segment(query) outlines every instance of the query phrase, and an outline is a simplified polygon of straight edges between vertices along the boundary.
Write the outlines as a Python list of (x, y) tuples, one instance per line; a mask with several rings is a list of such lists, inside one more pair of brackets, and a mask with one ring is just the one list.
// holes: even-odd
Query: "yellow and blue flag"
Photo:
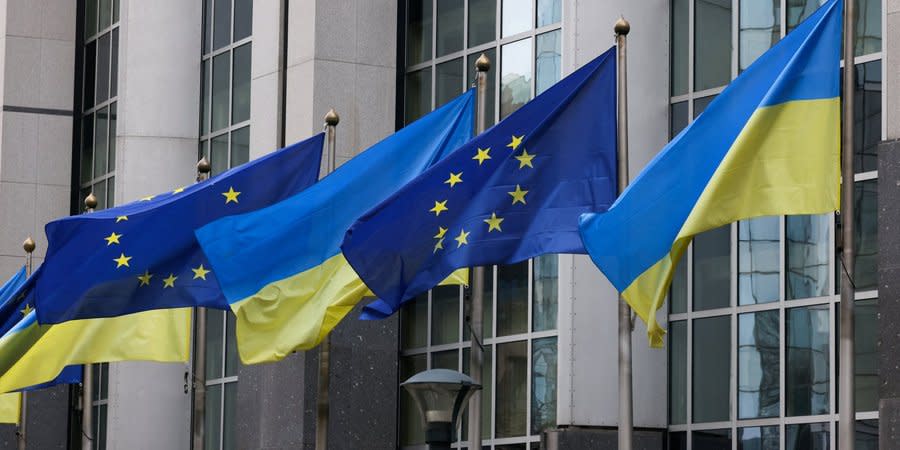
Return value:
[(356, 219), (454, 149), (471, 139), (473, 131), (473, 92), (470, 91), (404, 128), (353, 158), (307, 190), (270, 207), (253, 213), (221, 219), (197, 230), (196, 235), (237, 318), (236, 329), (239, 354), (245, 364), (279, 360), (296, 350), (311, 348), (318, 344), (369, 291), (346, 261), (339, 247), (345, 232)]
[(610, 49), (539, 95), (492, 128), (457, 150), (358, 220), (349, 230), (342, 245), (343, 254), (366, 284), (381, 299), (366, 308), (364, 318), (382, 317), (398, 310), (402, 302), (435, 286), (458, 267), (513, 263), (546, 253), (585, 253), (578, 231), (578, 219), (581, 213), (606, 210), (616, 197), (616, 69), (614, 49)]
[(647, 325), (651, 346), (661, 346), (664, 331), (656, 321), (656, 312), (662, 307), (676, 264), (696, 234), (739, 220), (766, 215), (827, 213), (839, 209), (840, 102), (839, 97), (841, 33), (843, 2), (831, 0), (762, 56), (726, 88), (695, 121), (663, 148), (605, 214), (587, 214), (581, 218), (581, 233), (591, 258)]
[(221, 217), (253, 211), (297, 194), (317, 181), (324, 134), (319, 135), (267, 155), (205, 181), (125, 205), (91, 213), (59, 219), (46, 225), (49, 248), (35, 285), (36, 310), (40, 324), (59, 323), (75, 319), (112, 317), (150, 310), (199, 306), (222, 309), (229, 308), (217, 283), (217, 275), (203, 255), (194, 235), (195, 229)]
[[(21, 393), (17, 392), (0, 393), (0, 423), (17, 424), (19, 420), (21, 407)], [(0, 287), (0, 304), (5, 305), (14, 295), (19, 288), (26, 281), (26, 274), (25, 267), (23, 267)]]

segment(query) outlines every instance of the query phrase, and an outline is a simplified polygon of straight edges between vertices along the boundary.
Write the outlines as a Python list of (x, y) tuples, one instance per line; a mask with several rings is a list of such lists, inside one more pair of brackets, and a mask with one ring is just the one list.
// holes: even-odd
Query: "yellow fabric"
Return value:
[[(281, 360), (294, 351), (311, 349), (318, 345), (363, 298), (374, 295), (364, 284), (342, 254), (337, 254), (316, 267), (268, 285), (252, 296), (231, 304), (236, 317), (236, 332), (239, 354), (243, 363), (248, 364)], [(465, 284), (468, 278), (468, 269), (462, 269), (455, 272), (441, 284)]]
[(769, 215), (791, 215), (820, 214), (838, 210), (840, 195), (840, 99), (827, 99), (795, 101), (758, 109), (752, 116), (717, 169), (686, 220), (673, 245), (671, 252), (637, 278), (622, 293), (623, 297), (648, 326), (648, 337), (652, 346), (661, 348), (665, 332), (656, 321), (656, 311), (661, 308), (673, 275), (675, 265), (695, 235), (735, 221)]
[(7, 392), (46, 382), (55, 378), (65, 366), (71, 365), (130, 360), (144, 360), (164, 362), (187, 362), (190, 354), (191, 308), (148, 311), (114, 318), (76, 320), (54, 325), (39, 325), (35, 323), (20, 330), (8, 333), (0, 339), (0, 392)]
[(0, 394), (0, 423), (11, 424), (18, 424), (20, 416), (21, 400), (21, 393), (17, 392)]

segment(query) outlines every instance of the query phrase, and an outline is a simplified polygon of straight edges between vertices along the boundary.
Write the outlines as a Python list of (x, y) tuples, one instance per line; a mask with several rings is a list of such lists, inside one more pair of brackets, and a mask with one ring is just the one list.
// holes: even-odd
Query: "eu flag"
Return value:
[(381, 317), (396, 311), (402, 302), (436, 285), (459, 267), (513, 263), (546, 253), (586, 253), (578, 233), (578, 218), (582, 213), (606, 210), (616, 197), (616, 86), (614, 49), (610, 49), (526, 104), (503, 121), (460, 148), (412, 181), (390, 198), (365, 214), (347, 232), (342, 246), (343, 254), (365, 283), (382, 300), (366, 308), (366, 317)]
[(204, 182), (178, 188), (125, 205), (88, 214), (63, 218), (50, 223), (45, 227), (49, 245), (41, 276), (35, 282), (36, 309), (40, 323), (57, 323), (77, 319), (111, 317), (155, 309), (201, 306), (222, 309), (229, 308), (216, 279), (194, 236), (195, 229), (221, 217), (253, 211), (297, 194), (317, 181), (321, 158), (323, 138), (321, 134), (233, 169)]

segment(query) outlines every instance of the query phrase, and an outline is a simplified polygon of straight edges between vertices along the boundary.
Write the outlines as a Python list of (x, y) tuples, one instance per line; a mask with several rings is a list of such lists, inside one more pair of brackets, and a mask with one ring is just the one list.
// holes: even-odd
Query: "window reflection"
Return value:
[(470, 48), (496, 39), (496, 0), (469, 0), (468, 11), (468, 45)]
[(792, 30), (804, 20), (814, 13), (816, 9), (817, 9), (828, 0), (787, 0), (787, 31), (790, 32)]
[(405, 121), (407, 125), (431, 111), (431, 68), (429, 67), (415, 72), (408, 73), (406, 77)]
[(498, 266), (497, 313), (497, 335), (501, 336), (528, 332), (528, 322), (527, 318), (528, 312), (528, 261), (511, 265)]
[(856, 65), (854, 108), (854, 144), (855, 154), (854, 171), (858, 173), (877, 170), (878, 161), (877, 148), (882, 136), (881, 130), (882, 124), (882, 62), (878, 60), (867, 63)]
[(406, 302), (400, 312), (401, 316), (401, 331), (400, 336), (402, 349), (425, 347), (427, 343), (427, 327), (423, 325), (427, 323), (427, 310), (428, 306), (427, 302), (427, 292), (414, 298), (413, 300)]
[(780, 446), (779, 439), (779, 432), (777, 426), (767, 426), (765, 427), (747, 427), (738, 429), (738, 450), (779, 450)]
[(533, 259), (533, 296), (532, 313), (533, 331), (553, 330), (557, 328), (558, 302), (558, 255), (544, 255)]
[(879, 52), (882, 48), (882, 11), (881, 0), (856, 0), (856, 11), (857, 15), (856, 26), (856, 40), (854, 48), (856, 56)]
[(780, 39), (780, 32), (781, 0), (759, 0), (755, 1), (740, 1), (739, 58), (739, 71), (746, 70), (750, 65), (754, 61)]
[(432, 0), (410, 0), (407, 5), (407, 26), (406, 47), (407, 51), (406, 58), (407, 65), (413, 65), (431, 59), (432, 39)]
[(497, 345), (497, 365), (496, 396), (495, 425), (497, 438), (521, 436), (526, 434), (526, 377), (528, 372), (527, 357), (527, 342), (521, 341)]
[(535, 339), (532, 343), (532, 370), (531, 423), (531, 434), (539, 434), (546, 429), (556, 428), (557, 398), (557, 337)]
[(689, 11), (689, 7), (690, 0), (672, 0), (671, 7), (671, 21), (672, 25), (671, 34), (671, 82), (672, 96), (676, 96), (686, 94), (688, 90), (689, 20), (690, 16)]
[(692, 434), (694, 450), (725, 450), (731, 448), (731, 430), (724, 429), (720, 430), (710, 430), (694, 431)]
[(438, 65), (436, 66), (435, 75), (435, 108), (439, 107), (460, 95), (463, 90), (463, 75), (462, 58), (458, 58)]
[(435, 57), (440, 57), (461, 50), (463, 45), (464, 5), (462, 0), (441, 0), (436, 2), (437, 10), (436, 51)]
[(671, 104), (670, 127), (670, 138), (674, 138), (678, 134), (688, 125), (688, 104), (687, 100), (682, 102)]
[[(879, 338), (877, 323), (878, 310), (877, 299), (856, 300), (854, 318), (855, 323), (854, 334), (855, 375), (854, 379), (855, 393), (855, 411), (877, 411), (879, 402), (878, 390), (879, 386), (879, 358), (877, 344)], [(837, 379), (836, 384), (835, 400), (839, 400), (840, 347), (836, 345), (835, 354), (836, 367), (835, 372)], [(835, 307), (835, 335), (840, 337), (840, 302)], [(840, 406), (837, 402), (835, 409)]]
[(536, 54), (536, 95), (541, 93), (560, 80), (561, 72), (561, 30), (557, 30), (552, 32), (542, 34), (537, 36), (536, 45), (537, 45)]
[(501, 26), (502, 36), (505, 37), (529, 30), (534, 22), (532, 16), (532, 6), (533, 0), (502, 0), (502, 22)]
[(739, 315), (738, 336), (738, 411), (739, 419), (746, 419), (779, 416), (779, 362), (780, 354), (779, 311), (773, 310)]
[[(413, 399), (407, 390), (401, 388), (399, 393), (400, 399), (400, 411), (399, 415), (400, 427), (400, 441), (401, 445), (407, 445), (424, 444), (425, 440), (424, 431), (420, 412)], [(418, 373), (427, 369), (427, 362), (425, 354), (409, 356), (400, 358), (400, 363), (399, 372), (401, 382)]]
[(554, 24), (561, 21), (561, 0), (537, 0), (537, 26), (540, 27)]
[(785, 248), (786, 254), (786, 299), (792, 299), (818, 297), (826, 295), (828, 282), (829, 235), (828, 224), (830, 215), (806, 215), (802, 216), (787, 216), (785, 236), (786, 242)]
[(779, 300), (780, 276), (780, 244), (779, 217), (762, 217), (740, 222), (738, 226), (738, 262), (739, 266), (738, 281), (738, 299), (740, 305), (765, 303)]
[(460, 286), (437, 286), (432, 291), (432, 298), (431, 345), (437, 345), (457, 342), (459, 339), (459, 310)]
[(829, 347), (830, 343), (829, 328), (829, 313), (827, 304), (808, 307), (787, 309), (785, 326), (786, 334), (785, 351), (786, 415), (791, 416), (826, 414), (829, 410)]
[(825, 423), (816, 423), (812, 424), (801, 424), (785, 425), (785, 450), (828, 450), (830, 445), (829, 434), (829, 424)]
[(501, 78), (500, 115), (502, 119), (521, 107), (530, 99), (531, 91), (532, 67), (531, 63), (532, 55), (532, 38), (528, 38), (501, 47)]
[(854, 239), (856, 258), (855, 262), (854, 281), (857, 290), (877, 289), (878, 248), (877, 244), (878, 230), (878, 199), (877, 180), (869, 180), (855, 183), (855, 228)]

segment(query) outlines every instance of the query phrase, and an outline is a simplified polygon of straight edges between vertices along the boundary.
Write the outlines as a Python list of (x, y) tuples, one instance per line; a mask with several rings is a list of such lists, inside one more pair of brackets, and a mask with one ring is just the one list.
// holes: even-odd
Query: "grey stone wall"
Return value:
[(878, 185), (879, 199), (878, 221), (879, 253), (879, 315), (880, 337), (879, 341), (880, 373), (880, 448), (894, 448), (895, 443), (900, 442), (900, 369), (900, 321), (900, 241), (900, 172), (900, 140), (883, 142), (879, 149)]

